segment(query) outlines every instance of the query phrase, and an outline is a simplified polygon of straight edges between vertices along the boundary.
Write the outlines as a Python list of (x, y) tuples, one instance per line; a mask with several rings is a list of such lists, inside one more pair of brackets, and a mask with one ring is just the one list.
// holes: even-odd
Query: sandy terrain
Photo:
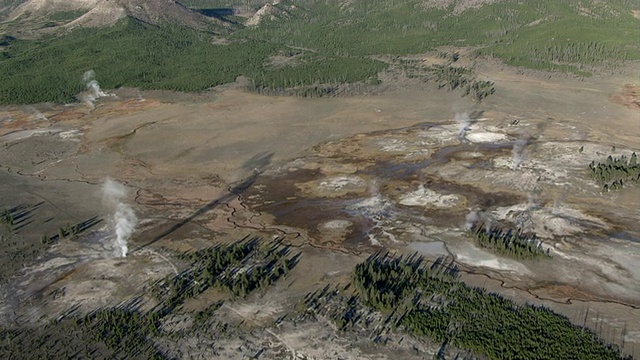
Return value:
[[(9, 320), (33, 314), (50, 317), (77, 302), (88, 308), (122, 301), (149, 282), (181, 269), (174, 253), (255, 234), (268, 238), (285, 235), (285, 240), (303, 252), (303, 260), (286, 281), (255, 302), (231, 303), (223, 310), (231, 320), (249, 318), (260, 324), (275, 320), (299, 296), (328, 284), (346, 283), (352, 266), (380, 247), (400, 252), (421, 252), (428, 256), (454, 255), (467, 281), (525, 302), (547, 305), (577, 322), (594, 328), (607, 340), (621, 345), (627, 353), (640, 356), (640, 240), (640, 188), (632, 186), (604, 195), (586, 173), (588, 162), (640, 150), (640, 112), (614, 95), (626, 91), (627, 77), (617, 76), (589, 80), (525, 77), (510, 71), (481, 70), (497, 84), (498, 92), (480, 105), (449, 92), (411, 88), (385, 92), (378, 96), (323, 99), (280, 98), (251, 95), (232, 88), (211, 95), (211, 100), (168, 102), (148, 96), (111, 98), (99, 102), (93, 111), (81, 105), (0, 108), (0, 187), (2, 208), (39, 204), (17, 233), (35, 245), (43, 234), (54, 235), (62, 225), (79, 223), (94, 216), (104, 220), (79, 236), (59, 241), (14, 271), (4, 286), (0, 315)], [(498, 222), (531, 227), (555, 256), (551, 259), (528, 261), (500, 257), (479, 248), (465, 235), (466, 218), (472, 211)], [(263, 338), (271, 339), (274, 353), (310, 349), (308, 355), (326, 354), (317, 339), (325, 336), (336, 344), (334, 357), (385, 358), (384, 351), (361, 343), (351, 351), (332, 331), (305, 324), (299, 328), (263, 329), (254, 339), (229, 345), (230, 349), (245, 346), (248, 355)], [(107, 176), (127, 186), (123, 201), (131, 205), (139, 220), (125, 259), (115, 257), (112, 213), (100, 187)], [(456, 113), (471, 115), (468, 127), (456, 122)], [(185, 353), (199, 346), (185, 343)]]

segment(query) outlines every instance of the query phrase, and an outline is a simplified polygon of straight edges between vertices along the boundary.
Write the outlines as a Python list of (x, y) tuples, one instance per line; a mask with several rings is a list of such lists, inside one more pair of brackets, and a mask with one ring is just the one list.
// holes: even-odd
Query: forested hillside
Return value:
[[(188, 0), (185, 5), (230, 24), (229, 33), (212, 33), (169, 24), (151, 25), (132, 18), (123, 19), (114, 26), (102, 28), (80, 28), (54, 33), (43, 38), (26, 40), (12, 33), (13, 23), (4, 23), (5, 33), (0, 50), (0, 103), (30, 103), (44, 101), (64, 102), (73, 101), (76, 94), (85, 88), (80, 76), (92, 68), (105, 89), (128, 86), (146, 89), (167, 89), (192, 92), (229, 82), (242, 75), (253, 80), (252, 88), (287, 93), (303, 93), (308, 86), (322, 84), (339, 84), (359, 82), (373, 84), (379, 81), (377, 75), (392, 64), (379, 61), (382, 55), (400, 56), (430, 52), (444, 45), (473, 49), (473, 55), (498, 57), (510, 65), (544, 70), (568, 72), (587, 77), (594, 72), (615, 67), (624, 62), (640, 59), (640, 20), (634, 17), (634, 1), (616, 0), (594, 4), (590, 1), (546, 0), (533, 2), (505, 1), (490, 2), (479, 7), (464, 7), (464, 1), (443, 2), (444, 6), (426, 6), (424, 1), (357, 0), (353, 1), (284, 1), (261, 8), (263, 1), (215, 0)], [(262, 8), (257, 14), (249, 18), (237, 16)], [(68, 21), (53, 13), (54, 25)], [(285, 60), (274, 66), (273, 57)], [(14, 0), (2, 2), (6, 7)]]

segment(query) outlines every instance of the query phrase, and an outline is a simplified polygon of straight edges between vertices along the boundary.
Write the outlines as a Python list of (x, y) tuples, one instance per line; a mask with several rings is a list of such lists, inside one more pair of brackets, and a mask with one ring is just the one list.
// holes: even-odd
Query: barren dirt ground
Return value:
[[(83, 105), (7, 107), (0, 109), (0, 206), (27, 208), (16, 232), (24, 245), (7, 245), (0, 264), (5, 268), (0, 314), (5, 320), (51, 318), (76, 302), (86, 309), (124, 300), (152, 280), (174, 272), (184, 266), (171, 254), (253, 234), (268, 238), (280, 236), (303, 252), (301, 261), (291, 274), (266, 293), (223, 307), (220, 314), (252, 330), (245, 340), (229, 340), (228, 348), (245, 350), (216, 353), (226, 359), (256, 352), (265, 337), (273, 346), (273, 357), (282, 352), (334, 358), (390, 358), (390, 348), (369, 347), (356, 339), (342, 339), (332, 326), (315, 324), (276, 328), (262, 327), (293, 308), (298, 297), (328, 284), (347, 283), (352, 266), (382, 247), (400, 253), (420, 252), (427, 256), (451, 253), (462, 268), (463, 280), (522, 301), (549, 306), (577, 323), (592, 327), (606, 340), (620, 345), (625, 352), (640, 357), (640, 212), (640, 187), (632, 185), (604, 195), (588, 175), (588, 163), (640, 150), (640, 113), (630, 76), (620, 75), (587, 79), (517, 75), (514, 69), (481, 68), (481, 75), (496, 82), (497, 93), (479, 104), (452, 92), (407, 87), (368, 97), (309, 99), (258, 96), (231, 88), (191, 101), (182, 94), (177, 102), (164, 101), (171, 94), (118, 92), (119, 96), (101, 101), (93, 111)], [(496, 256), (477, 247), (464, 232), (469, 213), (507, 224), (517, 224), (535, 231), (554, 258), (526, 261)], [(114, 256), (111, 209), (104, 200), (100, 187), (107, 176), (127, 185), (127, 199), (140, 219), (125, 259)], [(40, 236), (55, 234), (61, 226), (94, 219), (101, 220), (85, 232), (42, 249)], [(427, 346), (416, 351), (417, 342), (400, 340), (394, 351), (418, 358), (434, 350)], [(174, 349), (181, 357), (199, 350), (195, 342)], [(467, 127), (459, 122), (465, 113), (470, 119)], [(33, 250), (34, 257), (14, 255)]]

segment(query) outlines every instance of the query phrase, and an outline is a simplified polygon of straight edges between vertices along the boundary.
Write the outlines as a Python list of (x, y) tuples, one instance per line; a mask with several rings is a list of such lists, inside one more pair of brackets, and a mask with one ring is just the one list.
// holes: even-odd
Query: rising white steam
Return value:
[(558, 196), (554, 198), (553, 206), (552, 210), (552, 214), (555, 216), (559, 215), (561, 213), (561, 209), (567, 193), (567, 190), (563, 192)]
[(464, 113), (456, 113), (455, 115), (455, 119), (456, 121), (459, 125), (459, 135), (458, 137), (461, 142), (465, 141), (467, 132), (470, 130), (471, 120), (467, 112)]
[(515, 222), (516, 226), (522, 229), (532, 228), (534, 226), (533, 219), (533, 211), (538, 208), (539, 189), (535, 190), (528, 194), (528, 202), (526, 208), (515, 218)]
[(93, 109), (95, 106), (95, 102), (98, 98), (110, 96), (114, 96), (112, 94), (108, 94), (103, 91), (100, 87), (99, 83), (95, 79), (95, 72), (92, 70), (87, 70), (83, 75), (83, 80), (89, 93), (84, 96), (84, 101)]
[(472, 210), (466, 215), (465, 222), (465, 229), (467, 230), (471, 230), (476, 222), (479, 220), (479, 214), (477, 210)]
[(138, 220), (131, 206), (125, 202), (127, 192), (125, 187), (121, 184), (108, 178), (104, 182), (102, 189), (105, 203), (113, 212), (112, 225), (115, 229), (115, 239), (114, 241), (116, 256), (126, 257), (128, 250), (127, 241), (133, 233), (137, 224)]
[(29, 112), (32, 113), (32, 114), (36, 120), (44, 120), (44, 121), (48, 120), (47, 117), (35, 108), (33, 106), (29, 106), (31, 107), (28, 107)]
[(465, 216), (465, 230), (470, 230), (477, 224), (485, 226), (485, 230), (488, 234), (493, 225), (494, 221), (493, 217), (487, 212), (482, 211), (477, 209), (471, 209), (469, 213)]
[(83, 75), (83, 80), (86, 84), (95, 78), (95, 72), (92, 70), (87, 70)]
[(515, 170), (520, 166), (524, 159), (524, 150), (529, 140), (525, 139), (518, 139), (514, 144), (512, 149), (512, 153), (513, 165), (512, 169)]

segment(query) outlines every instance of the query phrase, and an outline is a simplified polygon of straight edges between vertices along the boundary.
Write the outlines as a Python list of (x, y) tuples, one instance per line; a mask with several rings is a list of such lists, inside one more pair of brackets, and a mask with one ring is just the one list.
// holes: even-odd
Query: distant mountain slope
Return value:
[[(19, 20), (0, 24), (0, 35), (8, 35), (0, 49), (0, 103), (26, 103), (42, 101), (70, 101), (86, 86), (78, 80), (81, 74), (92, 68), (107, 89), (124, 86), (185, 91), (199, 91), (233, 81), (239, 76), (248, 77), (253, 91), (277, 94), (333, 94), (346, 85), (374, 85), (395, 76), (431, 81), (440, 77), (461, 81), (458, 75), (471, 73), (475, 57), (494, 57), (509, 65), (544, 71), (568, 72), (585, 77), (614, 70), (627, 62), (640, 60), (640, 22), (637, 1), (627, 0), (596, 1), (588, 0), (321, 0), (272, 0), (268, 6), (261, 0), (184, 0), (201, 11), (193, 10), (171, 0), (28, 0), (11, 13)], [(465, 60), (449, 68), (433, 69), (412, 57), (424, 54), (453, 59), (456, 52), (465, 53)], [(254, 11), (254, 17), (237, 15), (235, 9), (242, 7)], [(1, 4), (17, 4), (12, 0), (0, 0)]]
[(103, 0), (27, 0), (12, 11), (9, 15), (8, 20), (11, 21), (24, 17), (32, 16), (39, 17), (49, 15), (58, 12), (72, 11), (81, 9), (84, 10), (89, 10)]
[(10, 21), (20, 20), (31, 21), (35, 19), (45, 19), (59, 13), (83, 10), (87, 12), (64, 25), (67, 29), (79, 26), (96, 27), (111, 26), (121, 19), (128, 16), (150, 24), (156, 24), (169, 23), (188, 27), (200, 30), (210, 30), (216, 27), (224, 27), (225, 23), (217, 19), (208, 17), (198, 12), (192, 10), (173, 0), (28, 0), (11, 12), (8, 19)]
[(6, 16), (6, 15), (10, 13), (23, 3), (27, 1), (28, 0), (0, 0), (0, 20), (3, 20)]
[(272, 7), (288, 11), (287, 19), (277, 18), (272, 21), (260, 21), (259, 26), (242, 31), (241, 35), (285, 45), (313, 49), (319, 52), (336, 53), (354, 56), (404, 55), (424, 53), (443, 46), (474, 47), (478, 55), (488, 55), (504, 59), (508, 64), (544, 70), (567, 71), (585, 76), (595, 66), (610, 66), (621, 61), (640, 59), (640, 20), (633, 15), (640, 7), (640, 3), (628, 0), (595, 1), (587, 0), (545, 0), (529, 1), (507, 0), (404, 0), (400, 1), (382, 0), (328, 0), (324, 1), (304, 0), (282, 0)]

